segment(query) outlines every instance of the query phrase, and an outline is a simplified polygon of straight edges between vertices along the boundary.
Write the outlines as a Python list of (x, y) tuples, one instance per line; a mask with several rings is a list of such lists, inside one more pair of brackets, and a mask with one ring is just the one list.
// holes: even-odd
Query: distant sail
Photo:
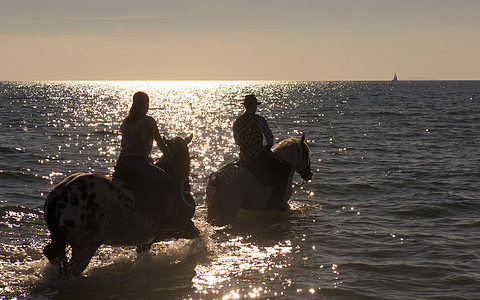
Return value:
[(395, 81), (393, 82), (397, 81), (397, 75), (395, 71), (394, 77), (392, 81)]

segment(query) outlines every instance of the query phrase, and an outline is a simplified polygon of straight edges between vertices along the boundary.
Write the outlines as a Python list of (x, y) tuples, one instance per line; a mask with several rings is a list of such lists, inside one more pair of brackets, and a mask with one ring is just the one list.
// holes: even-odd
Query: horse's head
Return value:
[(301, 139), (295, 138), (289, 138), (284, 140), (274, 147), (273, 151), (276, 157), (292, 168), (298, 172), (304, 181), (308, 181), (312, 179), (313, 173), (311, 169), (310, 156), (310, 150), (308, 146), (305, 141), (305, 136), (303, 133)]
[(300, 141), (300, 147), (301, 159), (299, 160), (295, 170), (299, 173), (303, 180), (307, 181), (311, 180), (312, 176), (313, 176), (313, 172), (311, 169), (310, 154), (311, 152), (305, 140), (305, 134), (303, 134)]
[(184, 138), (177, 136), (171, 139), (164, 139), (165, 143), (169, 149), (172, 154), (173, 159), (173, 163), (166, 163), (165, 159), (161, 159), (158, 163), (159, 166), (163, 168), (172, 176), (179, 182), (184, 182), (187, 178), (190, 172), (190, 158), (188, 146), (192, 139), (193, 135), (191, 133), (188, 137)]

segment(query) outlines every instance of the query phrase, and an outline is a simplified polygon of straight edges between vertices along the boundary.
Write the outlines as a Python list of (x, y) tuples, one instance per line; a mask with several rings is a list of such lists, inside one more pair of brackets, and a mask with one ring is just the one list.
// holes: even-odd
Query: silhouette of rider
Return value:
[[(257, 108), (260, 104), (255, 95), (251, 94), (245, 96), (243, 104), (245, 108), (245, 112), (236, 119), (233, 125), (233, 130), (235, 142), (240, 148), (240, 162), (250, 170), (260, 170), (260, 176), (270, 176), (273, 180), (273, 188), (271, 196), (268, 203), (275, 208), (282, 211), (288, 210), (288, 204), (281, 200), (284, 194), (290, 171), (288, 167), (276, 159), (270, 149), (273, 145), (273, 134), (266, 120), (262, 117), (256, 114)], [(267, 143), (264, 144), (264, 138)]]
[(128, 114), (122, 123), (120, 128), (122, 135), (120, 155), (115, 168), (117, 174), (128, 174), (127, 178), (133, 178), (147, 184), (151, 190), (155, 190), (155, 195), (161, 195), (160, 202), (155, 205), (157, 208), (160, 204), (161, 213), (164, 218), (166, 227), (174, 227), (172, 218), (173, 208), (180, 191), (179, 184), (168, 174), (164, 170), (153, 164), (150, 155), (153, 145), (153, 140), (155, 140), (159, 148), (166, 157), (167, 160), (173, 161), (172, 155), (160, 134), (155, 119), (146, 115), (149, 108), (149, 98), (147, 94), (143, 92), (136, 92), (133, 97), (133, 102)]
[[(273, 145), (273, 134), (269, 127), (267, 122), (263, 117), (256, 115), (257, 107), (260, 103), (254, 95), (246, 95), (243, 103), (246, 112), (237, 118), (233, 125), (234, 137), (236, 143), (240, 148), (240, 159), (243, 163), (248, 164), (262, 151), (266, 149), (270, 149)], [(266, 145), (263, 144), (263, 137), (265, 137)]]

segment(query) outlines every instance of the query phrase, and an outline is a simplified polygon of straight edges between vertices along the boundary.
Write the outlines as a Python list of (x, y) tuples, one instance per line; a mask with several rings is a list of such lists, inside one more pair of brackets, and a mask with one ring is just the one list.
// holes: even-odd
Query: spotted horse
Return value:
[[(45, 218), (49, 229), (52, 241), (44, 248), (43, 252), (50, 262), (60, 266), (60, 278), (64, 279), (79, 276), (86, 268), (99, 246), (105, 244), (116, 246), (130, 245), (137, 246), (137, 252), (147, 252), (154, 242), (174, 238), (194, 238), (198, 235), (198, 231), (191, 220), (195, 209), (194, 200), (190, 193), (188, 178), (190, 171), (190, 158), (187, 144), (193, 139), (191, 135), (186, 138), (178, 137), (165, 141), (173, 156), (173, 164), (160, 159), (156, 164), (166, 170), (177, 182), (181, 182), (184, 191), (183, 198), (175, 207), (177, 225), (184, 230), (176, 231), (165, 230), (165, 223), (159, 214), (150, 213), (138, 205), (134, 194), (127, 184), (119, 180), (96, 173), (79, 173), (71, 175), (54, 187), (47, 197), (44, 207)], [(71, 246), (71, 257), (67, 259), (66, 248), (67, 243)]]

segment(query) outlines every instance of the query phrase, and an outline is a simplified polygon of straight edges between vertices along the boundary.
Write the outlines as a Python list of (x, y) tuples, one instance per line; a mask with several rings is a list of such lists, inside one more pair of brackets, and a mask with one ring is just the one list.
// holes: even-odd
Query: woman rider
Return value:
[(157, 200), (162, 202), (162, 214), (165, 219), (165, 224), (172, 227), (172, 213), (175, 202), (180, 193), (180, 188), (178, 183), (162, 169), (152, 164), (150, 156), (154, 139), (162, 152), (168, 160), (173, 161), (172, 155), (160, 134), (155, 119), (146, 115), (149, 108), (149, 98), (146, 93), (139, 91), (133, 95), (133, 103), (129, 111), (120, 128), (122, 135), (120, 155), (116, 167), (116, 172), (126, 174), (130, 177), (136, 178), (149, 183), (149, 186), (154, 187), (161, 198)]

